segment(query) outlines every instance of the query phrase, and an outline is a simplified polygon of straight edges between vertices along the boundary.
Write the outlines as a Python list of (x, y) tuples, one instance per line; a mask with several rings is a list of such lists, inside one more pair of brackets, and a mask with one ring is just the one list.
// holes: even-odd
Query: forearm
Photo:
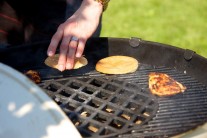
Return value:
[(76, 16), (77, 18), (77, 16), (81, 16), (81, 19), (84, 19), (89, 21), (90, 19), (90, 21), (95, 20), (99, 21), (99, 17), (100, 18), (103, 11), (103, 5), (100, 3), (94, 0), (83, 0), (83, 1), (80, 7), (75, 13), (72, 17), (72, 18)]

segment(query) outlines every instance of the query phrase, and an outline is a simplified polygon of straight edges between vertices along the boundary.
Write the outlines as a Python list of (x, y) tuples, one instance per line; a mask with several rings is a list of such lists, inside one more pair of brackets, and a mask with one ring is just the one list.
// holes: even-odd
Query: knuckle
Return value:
[(70, 43), (70, 48), (72, 49), (76, 49), (77, 48), (77, 44), (75, 43)]

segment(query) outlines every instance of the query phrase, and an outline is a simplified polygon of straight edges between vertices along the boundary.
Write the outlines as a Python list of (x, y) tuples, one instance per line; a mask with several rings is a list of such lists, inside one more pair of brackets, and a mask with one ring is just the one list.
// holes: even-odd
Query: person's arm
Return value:
[(95, 31), (98, 25), (100, 17), (103, 11), (104, 4), (100, 2), (103, 0), (83, 0), (83, 1), (79, 9), (68, 19), (62, 24), (59, 26), (56, 32), (53, 36), (51, 40), (51, 42), (48, 48), (48, 56), (50, 56), (54, 55), (59, 43), (60, 43), (60, 56), (58, 64), (58, 67), (60, 71), (64, 71), (66, 69), (72, 69), (74, 65), (74, 58), (77, 57), (81, 57), (84, 50), (87, 39), (92, 36), (92, 35)]

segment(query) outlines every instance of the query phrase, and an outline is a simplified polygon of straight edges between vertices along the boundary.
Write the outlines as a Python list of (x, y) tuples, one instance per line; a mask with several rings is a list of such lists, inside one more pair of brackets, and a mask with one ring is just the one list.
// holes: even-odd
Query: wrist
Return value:
[(88, 6), (95, 7), (102, 10), (103, 12), (103, 7), (102, 3), (101, 3), (96, 0), (83, 0), (83, 5)]
[(103, 12), (104, 11), (107, 9), (108, 5), (108, 4), (110, 0), (93, 0), (95, 1), (102, 4), (103, 8)]
[(91, 5), (94, 5), (102, 8), (102, 11), (105, 11), (107, 9), (108, 5), (108, 4), (110, 0), (83, 0), (83, 2), (85, 2)]
[(95, 15), (99, 15), (100, 17), (103, 11), (103, 5), (100, 3), (94, 0), (83, 0), (82, 5), (81, 3), (81, 8), (79, 9), (83, 9), (85, 12), (85, 10), (87, 11), (91, 11), (93, 12), (89, 14)]

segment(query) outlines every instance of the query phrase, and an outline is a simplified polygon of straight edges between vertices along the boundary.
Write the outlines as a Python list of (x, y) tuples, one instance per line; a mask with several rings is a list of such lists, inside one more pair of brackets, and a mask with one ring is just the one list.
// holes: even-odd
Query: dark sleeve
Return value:
[[(15, 30), (24, 34), (22, 35), (25, 35), (25, 31), (28, 32), (32, 33), (31, 36), (31, 41), (40, 41), (44, 39), (50, 39), (50, 38), (56, 30), (60, 23), (64, 22), (65, 18), (66, 3), (65, 0), (5, 0), (8, 4), (15, 12), (15, 14), (20, 22), (21, 22), (22, 26), (22, 27)], [(31, 29), (32, 27), (32, 32), (29, 30), (24, 30), (27, 29)], [(12, 39), (11, 42), (15, 42)]]

